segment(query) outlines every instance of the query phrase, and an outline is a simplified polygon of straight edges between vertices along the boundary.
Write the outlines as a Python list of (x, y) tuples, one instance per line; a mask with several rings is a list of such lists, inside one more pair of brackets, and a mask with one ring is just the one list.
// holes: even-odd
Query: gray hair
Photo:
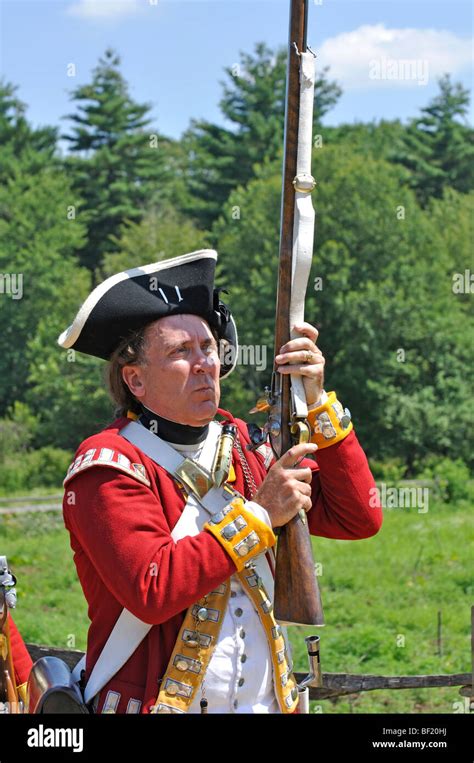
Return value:
[(146, 365), (146, 325), (122, 341), (111, 357), (107, 369), (107, 384), (110, 396), (116, 407), (115, 412), (115, 417), (126, 416), (129, 410), (136, 414), (141, 413), (141, 405), (123, 379), (122, 370), (126, 365)]

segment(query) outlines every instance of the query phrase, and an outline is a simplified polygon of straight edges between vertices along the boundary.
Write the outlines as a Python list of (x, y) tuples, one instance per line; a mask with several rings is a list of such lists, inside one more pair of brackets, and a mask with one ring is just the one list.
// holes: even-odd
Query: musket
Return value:
[[(312, 258), (314, 227), (314, 211), (311, 200), (311, 192), (316, 184), (311, 174), (312, 121), (315, 73), (314, 54), (307, 46), (308, 0), (291, 0), (287, 74), (279, 263), (275, 328), (275, 355), (279, 354), (281, 346), (299, 334), (292, 332), (294, 324), (303, 320), (304, 300)], [(324, 620), (310, 537), (305, 513), (302, 509), (293, 519), (279, 529), (276, 557), (274, 611), (275, 618), (282, 623), (304, 625), (324, 625)], [(296, 443), (309, 441), (310, 436), (304, 387), (301, 376), (279, 374), (274, 366), (271, 388), (266, 392), (270, 409), (266, 426), (275, 455), (279, 458)]]

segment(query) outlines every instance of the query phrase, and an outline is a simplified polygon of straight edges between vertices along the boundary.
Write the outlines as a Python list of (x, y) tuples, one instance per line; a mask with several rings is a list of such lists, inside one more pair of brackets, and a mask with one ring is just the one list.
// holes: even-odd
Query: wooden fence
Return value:
[[(459, 686), (461, 695), (470, 699), (469, 710), (474, 713), (474, 606), (471, 610), (471, 651), (472, 669), (471, 673), (407, 676), (366, 675), (342, 673), (322, 673), (323, 683), (322, 687), (309, 687), (310, 700), (321, 700), (361, 693), (367, 691), (382, 690), (454, 687)], [(30, 512), (61, 511), (62, 493), (44, 496), (32, 497), (31, 496), (8, 498), (0, 497), (0, 514), (16, 514)], [(80, 651), (33, 644), (26, 644), (33, 661), (47, 655), (61, 657), (72, 669), (83, 655)], [(404, 480), (395, 484), (401, 487), (438, 487), (435, 480)], [(305, 673), (294, 673), (298, 683), (305, 677)]]
[[(402, 690), (453, 687), (460, 687), (459, 695), (469, 698), (469, 710), (474, 713), (474, 605), (471, 609), (471, 646), (472, 668), (471, 673), (401, 676), (366, 675), (343, 673), (322, 673), (322, 687), (310, 687), (309, 692), (310, 700), (320, 700), (356, 694), (367, 691), (382, 690)], [(55, 656), (64, 660), (72, 670), (84, 653), (77, 650), (67, 650), (34, 644), (26, 644), (31, 656), (34, 661), (44, 656)], [(305, 677), (305, 673), (294, 672), (295, 677), (298, 683)]]

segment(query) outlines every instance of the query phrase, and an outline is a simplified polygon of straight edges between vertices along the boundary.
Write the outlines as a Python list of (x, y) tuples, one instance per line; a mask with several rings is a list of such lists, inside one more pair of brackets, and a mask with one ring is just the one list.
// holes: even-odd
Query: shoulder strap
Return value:
[[(115, 625), (92, 671), (84, 691), (84, 697), (86, 704), (99, 692), (127, 661), (153, 626), (142, 621), (124, 608)], [(199, 534), (209, 514), (213, 514), (222, 509), (237, 492), (226, 487), (213, 487), (202, 497), (198, 498), (190, 493), (180, 518), (170, 534), (175, 541), (187, 536)], [(171, 474), (186, 460), (166, 442), (135, 422), (131, 422), (120, 432), (123, 436)], [(211, 422), (209, 432), (198, 460), (199, 464), (210, 471), (218, 439), (221, 428), (217, 422)], [(263, 554), (254, 561), (257, 568), (273, 601), (273, 577), (267, 558)], [(74, 680), (79, 680), (81, 671), (85, 666), (85, 655), (73, 671)]]
[[(84, 700), (87, 704), (99, 692), (127, 661), (151, 629), (152, 625), (142, 621), (124, 608), (115, 624), (113, 629), (92, 671), (84, 691)], [(72, 672), (73, 678), (76, 682), (80, 680), (81, 673), (86, 664), (86, 656), (84, 655)]]
[[(84, 691), (84, 701), (88, 703), (99, 692), (127, 661), (148, 633), (153, 625), (143, 622), (124, 607), (92, 671)], [(136, 422), (132, 422), (121, 430), (121, 434), (172, 475), (186, 459), (166, 442)], [(190, 496), (181, 516), (171, 534), (174, 540), (199, 532), (204, 519), (199, 517), (200, 512), (195, 500)], [(220, 428), (218, 422), (211, 422), (209, 432), (198, 460), (202, 466), (210, 468), (213, 459)], [(77, 683), (86, 665), (86, 656), (84, 655), (72, 671), (73, 678)], [(188, 504), (191, 504), (190, 510), (186, 511)]]

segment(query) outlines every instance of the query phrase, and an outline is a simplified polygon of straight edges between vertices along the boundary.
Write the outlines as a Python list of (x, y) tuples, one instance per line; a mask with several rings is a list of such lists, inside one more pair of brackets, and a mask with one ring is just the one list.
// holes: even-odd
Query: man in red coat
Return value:
[[(340, 539), (361, 539), (375, 534), (381, 526), (381, 509), (368, 505), (374, 481), (348, 415), (334, 395), (323, 390), (324, 360), (316, 344), (318, 331), (307, 322), (295, 328), (301, 336), (282, 347), (276, 361), (281, 372), (303, 375), (313, 442), (295, 446), (276, 462), (266, 441), (250, 451), (247, 424), (219, 408), (220, 380), (234, 369), (223, 349), (237, 348), (237, 335), (232, 316), (214, 288), (215, 252), (205, 250), (115, 275), (93, 291), (80, 310), (72, 326), (58, 338), (61, 345), (109, 360), (109, 386), (118, 408), (118, 417), (110, 426), (81, 443), (65, 480), (64, 517), (71, 539), (77, 570), (89, 607), (90, 624), (85, 672), (85, 696), (96, 712), (138, 713), (163, 712), (298, 713), (298, 695), (285, 628), (275, 621), (272, 610), (275, 531), (304, 509), (311, 534)], [(216, 479), (216, 464), (226, 436), (233, 442), (223, 481)], [(316, 461), (304, 458), (317, 452)], [(223, 416), (227, 428), (215, 419)]]

